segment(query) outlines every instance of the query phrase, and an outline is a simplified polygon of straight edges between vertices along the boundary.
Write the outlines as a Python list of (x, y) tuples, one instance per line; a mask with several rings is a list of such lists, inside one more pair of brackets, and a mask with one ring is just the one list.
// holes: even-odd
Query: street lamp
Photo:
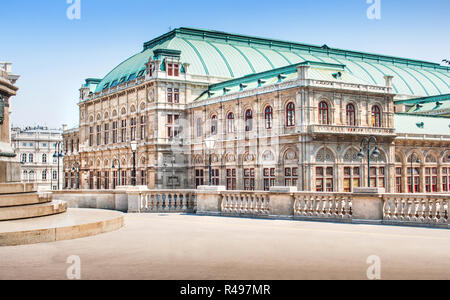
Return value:
[(214, 148), (215, 144), (215, 139), (212, 137), (208, 137), (210, 138), (205, 139), (205, 145), (206, 147), (209, 151), (209, 185), (211, 186), (213, 185), (212, 178), (212, 149)]
[(77, 175), (77, 183), (76, 185), (78, 190), (79, 188), (79, 180), (80, 164), (78, 162), (74, 162), (73, 166), (72, 167), (72, 171), (76, 173)]
[(175, 172), (174, 165), (176, 161), (175, 154), (173, 154), (172, 157), (172, 190), (176, 189), (175, 188), (174, 186), (175, 182)]
[[(376, 137), (375, 139), (374, 135), (369, 137), (364, 137), (361, 142), (360, 147), (360, 153), (359, 151), (358, 156), (361, 160), (365, 157), (364, 150), (364, 144), (368, 145), (367, 146), (367, 185), (370, 189), (370, 159), (372, 155), (374, 158), (378, 158), (380, 155), (380, 151), (378, 150)], [(375, 145), (375, 149), (371, 152), (371, 145), (372, 141)]]
[(419, 164), (421, 162), (418, 156), (414, 151), (411, 155), (411, 167), (410, 171), (411, 177), (411, 193), (414, 193), (414, 174), (413, 163), (414, 161)]
[(62, 143), (64, 142), (59, 142), (55, 143), (55, 152), (53, 156), (53, 157), (57, 159), (57, 188), (59, 191), (60, 187), (60, 179), (59, 181), (60, 175), (60, 170), (59, 166), (60, 158), (64, 157), (64, 153), (62, 151)]
[[(121, 172), (120, 159), (117, 160), (118, 164), (118, 184), (116, 185), (120, 186), (121, 184), (120, 180)], [(115, 169), (116, 168), (115, 164), (115, 160), (114, 162), (113, 160), (112, 169)], [(116, 186), (114, 183), (114, 188), (116, 188)]]
[(133, 163), (132, 180), (132, 185), (135, 186), (136, 186), (136, 157), (137, 145), (137, 141), (132, 141), (130, 144), (132, 152), (133, 152)]

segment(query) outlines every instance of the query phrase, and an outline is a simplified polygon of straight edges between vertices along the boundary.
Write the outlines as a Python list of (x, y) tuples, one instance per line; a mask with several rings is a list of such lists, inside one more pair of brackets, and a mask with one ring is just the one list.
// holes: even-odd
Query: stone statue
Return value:
[(0, 63), (0, 183), (20, 182), (20, 164), (11, 146), (10, 132), (9, 103), (10, 97), (15, 96), (18, 89), (14, 84), (20, 76), (11, 74), (11, 64), (7, 63)]

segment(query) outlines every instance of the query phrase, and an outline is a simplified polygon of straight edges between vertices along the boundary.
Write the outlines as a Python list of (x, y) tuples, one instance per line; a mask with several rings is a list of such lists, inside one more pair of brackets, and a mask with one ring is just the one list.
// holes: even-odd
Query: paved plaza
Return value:
[(66, 273), (70, 265), (66, 263), (68, 256), (77, 255), (81, 260), (81, 279), (174, 279), (178, 280), (237, 279), (247, 280), (296, 279), (367, 279), (368, 257), (374, 255), (381, 259), (381, 279), (450, 279), (450, 230), (439, 229), (307, 222), (213, 217), (172, 214), (130, 214), (125, 216), (125, 226), (117, 231), (87, 238), (52, 243), (0, 248), (0, 279), (66, 279)]

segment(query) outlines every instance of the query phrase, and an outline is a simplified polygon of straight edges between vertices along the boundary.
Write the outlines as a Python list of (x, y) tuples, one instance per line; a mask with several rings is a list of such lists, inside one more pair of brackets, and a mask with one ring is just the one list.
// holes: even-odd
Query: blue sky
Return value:
[(381, 0), (381, 20), (369, 20), (365, 14), (369, 5), (365, 0), (229, 0), (225, 1), (205, 0), (158, 0), (81, 0), (81, 20), (68, 20), (66, 13), (68, 7), (67, 0), (15, 0), (11, 1), (0, 1), (0, 26), (1, 30), (0, 61), (13, 61), (13, 71), (22, 76), (18, 82), (19, 95), (12, 100), (12, 123), (16, 126), (44, 125), (57, 128), (64, 124), (75, 127), (78, 122), (78, 90), (85, 78), (92, 77), (101, 78), (122, 61), (142, 50), (142, 44), (172, 29), (182, 26), (224, 31), (320, 45), (325, 44), (332, 47), (427, 60), (440, 63), (442, 59), (450, 59), (449, 18), (450, 0)]

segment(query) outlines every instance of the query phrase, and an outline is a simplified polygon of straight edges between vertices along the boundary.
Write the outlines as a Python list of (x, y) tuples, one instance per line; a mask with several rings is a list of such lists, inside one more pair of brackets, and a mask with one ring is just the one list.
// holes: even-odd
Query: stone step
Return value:
[(87, 237), (117, 230), (124, 226), (124, 216), (121, 212), (93, 209), (81, 209), (69, 208), (66, 213), (38, 218), (0, 222), (0, 246), (13, 246), (29, 244), (53, 242)]
[(39, 217), (57, 214), (61, 213), (66, 212), (67, 208), (67, 202), (56, 200), (51, 202), (38, 204), (20, 206), (4, 207), (0, 208), (0, 221), (4, 221), (22, 219)]
[(0, 183), (0, 195), (4, 194), (8, 194), (25, 193), (36, 192), (37, 190), (37, 186), (33, 183)]
[(52, 202), (52, 193), (22, 193), (20, 194), (0, 194), (0, 209), (4, 207), (20, 206), (38, 204)]

